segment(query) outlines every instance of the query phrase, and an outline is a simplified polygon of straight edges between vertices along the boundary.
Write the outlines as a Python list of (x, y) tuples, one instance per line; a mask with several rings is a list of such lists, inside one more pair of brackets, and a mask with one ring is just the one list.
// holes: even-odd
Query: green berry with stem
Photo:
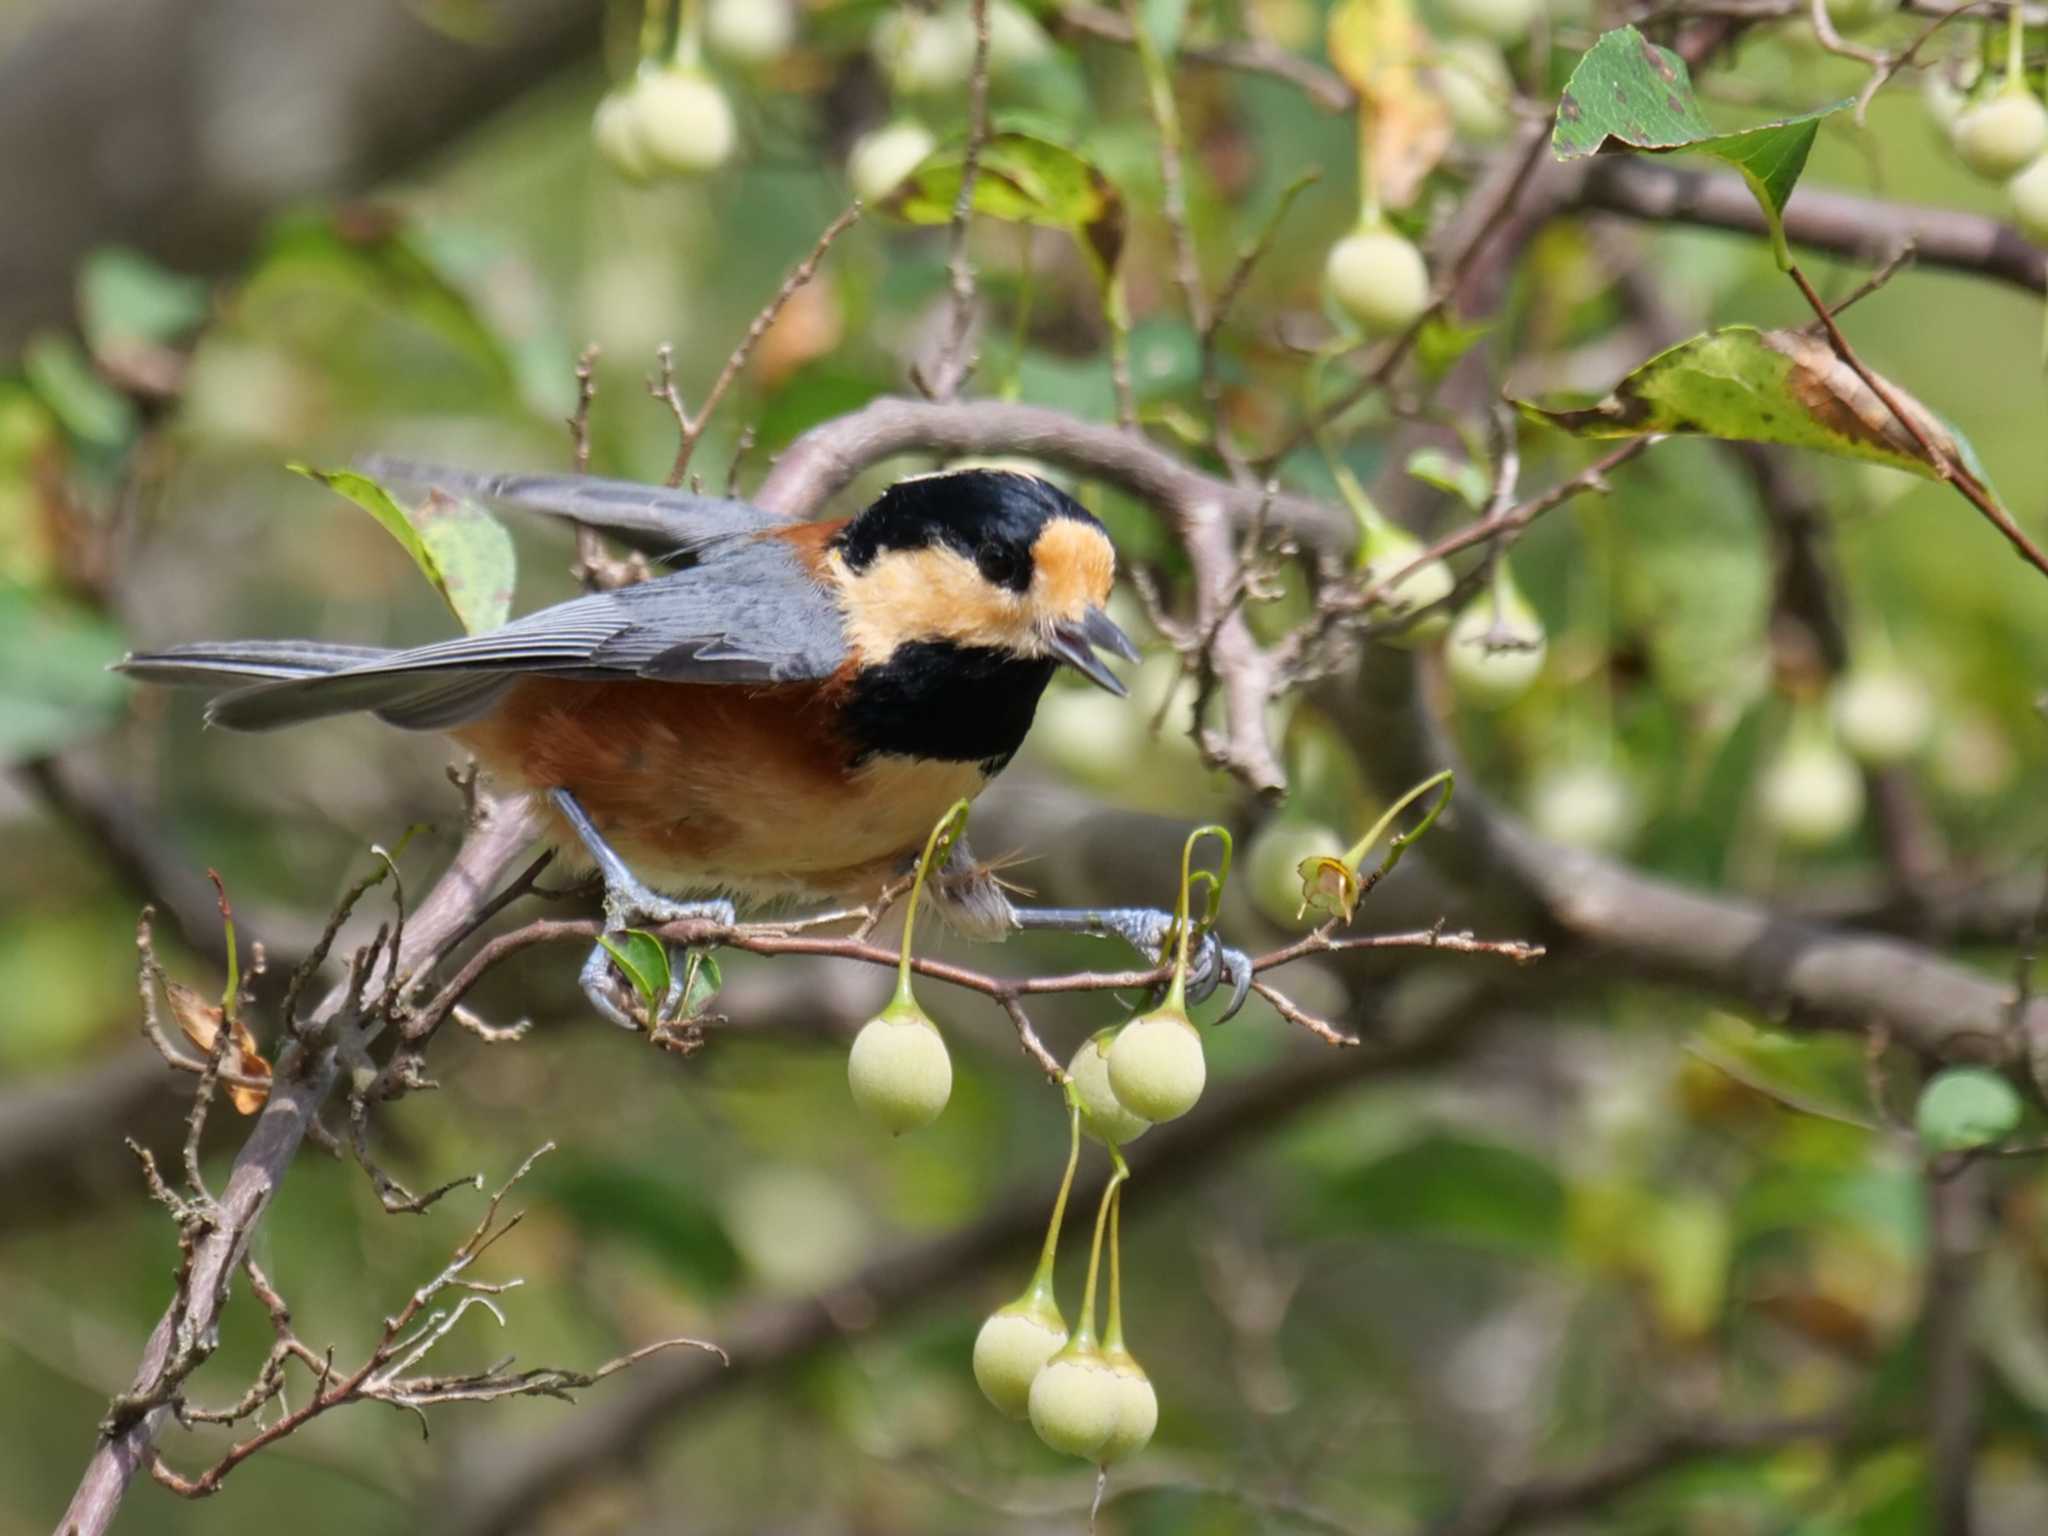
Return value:
[(1130, 1111), (1117, 1097), (1109, 1079), (1109, 1052), (1120, 1026), (1111, 1026), (1097, 1032), (1078, 1047), (1068, 1067), (1069, 1080), (1080, 1107), (1082, 1126), (1091, 1137), (1108, 1145), (1123, 1146), (1150, 1130), (1152, 1122)]
[(738, 134), (732, 108), (716, 81), (699, 66), (678, 64), (643, 76), (634, 91), (637, 138), (646, 161), (653, 170), (687, 176), (702, 175), (721, 167), (730, 157)]
[(1206, 1082), (1206, 1061), (1201, 1039), (1187, 1013), (1186, 976), (1194, 921), (1190, 914), (1191, 860), (1194, 847), (1202, 837), (1213, 834), (1223, 842), (1223, 854), (1218, 872), (1200, 876), (1208, 880), (1209, 900), (1203, 928), (1211, 924), (1231, 859), (1229, 834), (1219, 826), (1196, 828), (1184, 845), (1176, 918), (1177, 945), (1172, 979), (1165, 1000), (1156, 1008), (1131, 1020), (1118, 1031), (1108, 1053), (1109, 1084), (1118, 1102), (1135, 1115), (1155, 1123), (1174, 1119), (1188, 1112), (1199, 1099)]
[(1960, 160), (1977, 175), (1993, 180), (2007, 180), (2023, 170), (2048, 148), (2048, 109), (2028, 90), (2024, 62), (2024, 27), (2020, 5), (2010, 7), (2007, 73), (2000, 85), (1958, 114), (1951, 128), (1951, 143)]
[(906, 117), (866, 133), (857, 140), (848, 155), (847, 176), (857, 197), (867, 203), (879, 202), (903, 182), (937, 146), (931, 131), (915, 120)]
[(1376, 636), (1382, 643), (1410, 649), (1429, 643), (1449, 629), (1450, 618), (1440, 606), (1456, 587), (1456, 578), (1443, 560), (1431, 559), (1416, 563), (1425, 551), (1421, 542), (1378, 510), (1348, 466), (1339, 461), (1333, 465), (1338, 486), (1359, 525), (1355, 563), (1368, 590), (1376, 590), (1390, 582), (1394, 584), (1380, 593), (1371, 613), (1375, 620), (1392, 619), (1419, 612), (1425, 616)]
[(1117, 1422), (1095, 1457), (1105, 1467), (1137, 1453), (1149, 1444), (1158, 1422), (1158, 1397), (1145, 1371), (1125, 1346), (1122, 1323), (1120, 1284), (1120, 1225), (1121, 1187), (1114, 1194), (1110, 1222), (1110, 1285), (1108, 1319), (1101, 1351), (1114, 1379)]
[(1811, 711), (1797, 719), (1788, 740), (1763, 770), (1759, 780), (1760, 807), (1767, 822), (1791, 844), (1811, 848), (1824, 846), (1842, 837), (1856, 825), (1862, 814), (1865, 799), (1862, 777), (1855, 763), (1837, 743), (1824, 717)]
[(1540, 618), (1514, 581), (1504, 559), (1497, 562), (1492, 587), (1469, 604), (1452, 623), (1446, 641), (1446, 661), (1451, 680), (1460, 697), (1485, 709), (1503, 708), (1522, 696), (1541, 673), (1548, 641)]
[(1054, 1295), (1054, 1267), (1063, 1216), (1078, 1163), (1082, 1109), (1069, 1093), (1070, 1152), (1036, 1270), (1021, 1295), (987, 1317), (975, 1340), (972, 1369), (979, 1388), (995, 1408), (1013, 1418), (1026, 1418), (1031, 1386), (1048, 1361), (1068, 1342), (1069, 1332)]
[(1032, 1381), (1027, 1404), (1029, 1419), (1042, 1441), (1054, 1450), (1093, 1461), (1120, 1425), (1120, 1399), (1114, 1371), (1104, 1356), (1095, 1332), (1095, 1298), (1107, 1216), (1118, 1186), (1128, 1174), (1121, 1158), (1111, 1149), (1115, 1167), (1098, 1212), (1079, 1319), (1070, 1340), (1050, 1358)]
[(926, 876), (948, 853), (964, 827), (969, 804), (957, 801), (932, 829), (918, 865), (906, 911), (896, 991), (888, 1005), (858, 1032), (848, 1059), (849, 1086), (857, 1107), (893, 1135), (920, 1128), (935, 1120), (951, 1096), (952, 1069), (942, 1036), (915, 997), (911, 979), (911, 950), (918, 907)]
[(1247, 861), (1251, 898), (1262, 916), (1282, 928), (1300, 928), (1307, 919), (1300, 868), (1306, 860), (1340, 857), (1345, 843), (1338, 832), (1326, 825), (1297, 816), (1279, 816), (1268, 822), (1254, 838), (1248, 850)]

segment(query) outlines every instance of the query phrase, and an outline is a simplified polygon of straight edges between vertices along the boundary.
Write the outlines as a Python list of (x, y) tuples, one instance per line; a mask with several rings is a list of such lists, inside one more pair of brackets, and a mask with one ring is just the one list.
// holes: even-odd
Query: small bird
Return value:
[[(742, 502), (594, 477), (488, 474), (375, 459), (363, 466), (381, 478), (600, 527), (650, 558), (658, 576), (542, 609), (493, 631), (399, 651), (294, 640), (199, 643), (127, 656), (119, 669), (150, 681), (218, 687), (205, 718), (230, 730), (259, 731), (361, 710), (403, 729), (446, 731), (503, 786), (541, 796), (556, 846), (593, 863), (604, 879), (607, 929), (699, 916), (732, 923), (735, 902), (866, 901), (912, 864), (931, 827), (954, 801), (976, 797), (1022, 746), (1042, 692), (1062, 664), (1119, 696), (1127, 691), (1095, 651), (1137, 661), (1137, 649), (1106, 613), (1116, 552), (1101, 523), (1063, 491), (1030, 474), (977, 468), (904, 479), (851, 519), (797, 523)], [(955, 927), (984, 938), (1021, 928), (1118, 936), (1148, 954), (1162, 953), (1172, 919), (1149, 909), (1082, 910), (1017, 908), (963, 847), (956, 848), (939, 896)], [(1250, 980), (1248, 962), (1210, 940), (1193, 979), (1200, 993), (1228, 975), (1238, 1005)], [(583, 988), (603, 1014), (629, 1027), (600, 945), (583, 968)], [(712, 898), (679, 904), (652, 887)]]

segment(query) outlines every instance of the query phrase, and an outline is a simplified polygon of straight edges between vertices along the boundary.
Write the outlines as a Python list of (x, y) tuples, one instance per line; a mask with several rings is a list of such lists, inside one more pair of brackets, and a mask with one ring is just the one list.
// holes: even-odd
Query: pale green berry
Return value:
[(1367, 336), (1387, 336), (1404, 331), (1423, 315), (1430, 301), (1430, 278), (1421, 250), (1399, 233), (1383, 226), (1367, 225), (1357, 229), (1334, 244), (1326, 258), (1325, 277), (1332, 298)]
[(922, 1127), (936, 1119), (949, 1100), (952, 1076), (949, 1054), (936, 1026), (927, 1017), (904, 1010), (890, 1010), (866, 1023), (856, 1037), (848, 1059), (848, 1083), (857, 1106), (871, 1119), (895, 1135)]
[[(1425, 548), (1413, 535), (1382, 517), (1375, 517), (1368, 528), (1362, 551), (1367, 564), (1367, 583), (1386, 580), (1407, 569)], [(1374, 616), (1403, 614), (1441, 604), (1456, 587), (1456, 577), (1442, 560), (1430, 560), (1403, 577), (1387, 595), (1386, 607)], [(1379, 637), (1383, 643), (1404, 648), (1420, 647), (1446, 632), (1451, 621), (1440, 606), (1412, 624)]]
[(1511, 125), (1514, 84), (1505, 59), (1497, 45), (1480, 37), (1459, 37), (1440, 44), (1436, 51), (1432, 77), (1436, 92), (1448, 111), (1458, 137), (1474, 144), (1490, 143), (1502, 137)]
[(2048, 153), (2036, 159), (2010, 181), (2008, 189), (2017, 223), (2029, 239), (2039, 244), (2048, 245)]
[(1628, 782), (1612, 769), (1595, 762), (1560, 765), (1543, 773), (1534, 784), (1529, 799), (1530, 821), (1543, 836), (1567, 846), (1601, 852), (1616, 852), (1628, 843), (1639, 819), (1636, 797)]
[(710, 0), (705, 13), (705, 38), (714, 52), (740, 63), (754, 65), (769, 63), (787, 53), (795, 38), (796, 18), (791, 0)]
[(1962, 1151), (1993, 1144), (2011, 1133), (2019, 1123), (2024, 1110), (2019, 1095), (2005, 1078), (1985, 1068), (1964, 1066), (1945, 1069), (1925, 1084), (1916, 1107), (1915, 1125), (1925, 1145), (1936, 1151)]
[(1828, 738), (1809, 736), (1793, 739), (1764, 770), (1759, 785), (1761, 807), (1767, 822), (1789, 842), (1802, 847), (1819, 847), (1835, 841), (1854, 827), (1862, 814), (1864, 799), (1862, 779), (1853, 760)]
[(939, 94), (960, 89), (969, 79), (977, 44), (973, 21), (964, 7), (950, 6), (931, 14), (902, 6), (891, 10), (878, 21), (871, 39), (871, 53), (896, 92), (907, 95)]
[(1443, 9), (1446, 18), (1457, 31), (1482, 37), (1504, 44), (1516, 42), (1526, 35), (1541, 8), (1540, 0), (1444, 0)]
[(1080, 1045), (1067, 1069), (1083, 1111), (1082, 1127), (1096, 1140), (1119, 1147), (1142, 1136), (1152, 1123), (1128, 1110), (1115, 1095), (1109, 1078), (1108, 1051), (1118, 1031), (1115, 1026), (1096, 1033)]
[(936, 142), (929, 130), (915, 120), (903, 119), (865, 133), (855, 142), (848, 156), (847, 174), (856, 196), (866, 203), (879, 202), (903, 182), (932, 151)]
[(2048, 147), (2048, 108), (2024, 90), (2001, 89), (1960, 112), (1951, 129), (1951, 143), (1957, 155), (1972, 172), (1987, 179), (2005, 181), (2024, 169)]
[(1104, 1350), (1104, 1358), (1112, 1371), (1116, 1408), (1115, 1426), (1096, 1454), (1096, 1461), (1105, 1466), (1122, 1460), (1144, 1449), (1150, 1441), (1157, 1426), (1158, 1404), (1156, 1393), (1146, 1374), (1133, 1356), (1119, 1347)]
[(1852, 754), (1866, 763), (1885, 765), (1900, 763), (1916, 755), (1928, 743), (1933, 721), (1933, 700), (1926, 686), (1912, 674), (1893, 667), (1875, 666), (1854, 669), (1836, 682), (1829, 699), (1831, 715), (1842, 742)]
[(973, 1375), (989, 1403), (1008, 1416), (1022, 1420), (1027, 1415), (1031, 1386), (1048, 1361), (1068, 1342), (1068, 1331), (1050, 1295), (1033, 1291), (992, 1313), (981, 1327), (973, 1348)]
[(1047, 1362), (1032, 1381), (1028, 1396), (1028, 1415), (1041, 1440), (1054, 1450), (1085, 1459), (1094, 1459), (1119, 1425), (1120, 1397), (1114, 1373), (1096, 1346), (1077, 1340), (1066, 1345)]
[(639, 137), (637, 112), (632, 95), (632, 86), (628, 85), (608, 92), (600, 102), (593, 117), (592, 134), (596, 149), (614, 171), (628, 180), (638, 183), (649, 179), (651, 168)]
[(998, 77), (1035, 66), (1051, 53), (1051, 44), (1042, 26), (1027, 10), (1009, 0), (991, 0), (988, 12), (990, 37), (989, 48), (989, 63), (991, 74)]
[(1109, 1082), (1117, 1100), (1136, 1115), (1155, 1123), (1173, 1120), (1191, 1110), (1200, 1097), (1206, 1081), (1206, 1061), (1200, 1036), (1187, 1016), (1163, 1008), (1130, 1021), (1119, 1030), (1108, 1054)]
[(736, 125), (731, 106), (717, 83), (701, 69), (673, 68), (643, 76), (634, 91), (637, 138), (650, 170), (694, 176), (716, 170), (730, 158), (736, 139)]
[(1476, 597), (1453, 621), (1446, 640), (1446, 661), (1451, 680), (1460, 697), (1485, 709), (1502, 708), (1522, 696), (1541, 673), (1548, 643), (1541, 619), (1501, 567), (1493, 590)]
[(1339, 858), (1346, 846), (1340, 835), (1329, 826), (1295, 817), (1282, 817), (1269, 821), (1254, 838), (1246, 854), (1247, 885), (1253, 902), (1263, 917), (1281, 927), (1296, 928), (1308, 923), (1314, 914), (1304, 914), (1300, 863), (1313, 857)]

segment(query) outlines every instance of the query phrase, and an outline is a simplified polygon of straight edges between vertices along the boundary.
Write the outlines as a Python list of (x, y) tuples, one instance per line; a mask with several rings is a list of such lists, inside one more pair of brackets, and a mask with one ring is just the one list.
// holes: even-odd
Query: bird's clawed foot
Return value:
[[(604, 885), (605, 932), (608, 936), (639, 927), (701, 919), (726, 927), (736, 922), (736, 912), (730, 901), (679, 902), (655, 892), (635, 877), (568, 790), (550, 790), (549, 797), (572, 827), (598, 866)], [(684, 1001), (689, 968), (671, 965), (668, 985), (654, 1021), (636, 1018), (629, 1010), (630, 990), (621, 986), (610, 952), (602, 941), (592, 948), (579, 976), (583, 992), (600, 1015), (622, 1028), (636, 1031), (674, 1015)]]
[[(1119, 938), (1145, 957), (1163, 964), (1172, 959), (1168, 945), (1176, 925), (1172, 913), (1142, 908), (1068, 909), (1048, 908), (1017, 908), (1013, 915), (1017, 928), (1028, 931), (1053, 931)], [(1241, 1009), (1249, 993), (1254, 973), (1249, 955), (1224, 945), (1213, 931), (1205, 933), (1190, 947), (1186, 992), (1191, 1002), (1201, 1002), (1227, 982), (1230, 989), (1230, 1001), (1216, 1022), (1226, 1022)]]

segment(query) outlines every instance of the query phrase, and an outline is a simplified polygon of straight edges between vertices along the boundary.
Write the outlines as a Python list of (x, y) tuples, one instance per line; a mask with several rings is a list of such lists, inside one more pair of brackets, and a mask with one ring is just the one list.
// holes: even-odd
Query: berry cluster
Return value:
[[(1038, 1265), (1024, 1292), (986, 1319), (972, 1352), (975, 1379), (992, 1404), (1015, 1419), (1028, 1417), (1047, 1446), (1107, 1466), (1145, 1447), (1157, 1425), (1157, 1399), (1147, 1375), (1125, 1345), (1122, 1326), (1119, 1243), (1121, 1188), (1129, 1172), (1119, 1149), (1155, 1124), (1185, 1115), (1199, 1099), (1207, 1079), (1203, 1044), (1187, 1012), (1186, 990), (1191, 940), (1213, 926), (1230, 865), (1230, 836), (1221, 826), (1194, 830), (1184, 846), (1176, 919), (1175, 961), (1165, 997), (1158, 1006), (1090, 1037), (1077, 1050), (1062, 1082), (1069, 1113), (1070, 1152)], [(930, 833), (908, 900), (897, 990), (890, 1003), (859, 1031), (848, 1059), (849, 1086), (857, 1107), (892, 1135), (922, 1127), (938, 1117), (950, 1094), (952, 1066), (938, 1028), (916, 1000), (911, 982), (910, 946), (924, 881), (945, 859), (964, 828), (968, 807), (962, 800)], [(1079, 1322), (1070, 1333), (1054, 1293), (1053, 1269), (1084, 1130), (1107, 1149), (1114, 1168), (1098, 1211)], [(1095, 1303), (1105, 1235), (1110, 1249), (1106, 1326), (1097, 1337)], [(1203, 838), (1214, 836), (1223, 848), (1216, 871), (1191, 869), (1194, 851)], [(1199, 885), (1205, 896), (1201, 915), (1191, 913), (1191, 893)]]

